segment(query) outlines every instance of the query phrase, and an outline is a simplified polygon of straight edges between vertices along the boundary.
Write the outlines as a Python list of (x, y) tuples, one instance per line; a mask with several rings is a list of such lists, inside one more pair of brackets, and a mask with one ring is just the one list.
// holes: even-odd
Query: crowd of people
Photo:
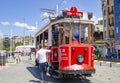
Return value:
[(14, 60), (15, 63), (17, 64), (22, 61), (22, 53), (20, 52), (14, 51), (16, 52), (12, 52), (12, 56)]
[[(48, 55), (46, 54), (51, 52), (51, 50), (48, 50), (46, 46), (42, 47), (43, 46), (39, 46), (39, 47), (35, 49), (35, 52), (31, 52), (27, 55), (29, 56), (28, 60), (32, 60), (32, 56), (35, 56), (35, 66), (37, 66), (39, 68), (40, 72), (41, 83), (44, 83), (44, 79), (45, 81), (44, 77), (44, 73), (46, 70), (46, 76), (50, 76), (49, 71), (49, 65), (47, 56)], [(14, 63), (18, 64), (18, 63), (22, 61), (22, 56), (24, 56), (24, 54), (23, 53), (18, 51), (16, 51), (12, 52), (9, 56), (10, 57), (12, 57), (14, 61)]]

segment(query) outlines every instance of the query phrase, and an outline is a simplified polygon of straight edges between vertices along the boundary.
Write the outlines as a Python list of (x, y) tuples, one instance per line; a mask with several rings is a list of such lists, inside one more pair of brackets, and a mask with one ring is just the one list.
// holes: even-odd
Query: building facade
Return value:
[(114, 11), (115, 19), (115, 23), (114, 26), (115, 24), (115, 29), (116, 33), (115, 34), (115, 38), (116, 40), (120, 40), (120, 0), (114, 0), (114, 4), (116, 4), (114, 7)]
[[(103, 30), (103, 18), (99, 18), (99, 19), (97, 19), (96, 23), (95, 23), (95, 28), (94, 29), (95, 48), (96, 48), (95, 51), (99, 51), (99, 54), (98, 55), (101, 55), (101, 57), (105, 57), (107, 55), (107, 48), (105, 44), (105, 42), (103, 37), (103, 31), (105, 31)], [(97, 53), (96, 54), (97, 54)]]
[(115, 35), (115, 48), (117, 52), (118, 56), (119, 59), (120, 57), (120, 0), (114, 0), (114, 17), (115, 21), (114, 21)]
[(114, 53), (115, 51), (114, 47), (115, 41), (114, 37), (115, 39), (115, 35), (113, 34), (115, 34), (114, 29), (115, 31), (114, 24), (114, 15), (115, 17), (114, 12), (114, 0), (101, 0), (102, 2), (102, 7), (103, 21), (103, 37), (106, 42), (107, 48), (108, 49), (107, 52), (111, 52)]

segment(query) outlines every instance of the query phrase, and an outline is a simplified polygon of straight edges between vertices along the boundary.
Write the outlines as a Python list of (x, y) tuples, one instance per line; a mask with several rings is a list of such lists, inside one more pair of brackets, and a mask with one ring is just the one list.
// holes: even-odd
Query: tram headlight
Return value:
[(80, 64), (84, 62), (84, 58), (83, 55), (78, 55), (76, 58), (77, 63)]

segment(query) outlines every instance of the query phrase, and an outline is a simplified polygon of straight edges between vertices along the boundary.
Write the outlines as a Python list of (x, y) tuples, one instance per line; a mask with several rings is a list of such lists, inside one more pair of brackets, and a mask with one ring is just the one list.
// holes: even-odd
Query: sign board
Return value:
[(16, 49), (17, 52), (23, 52), (27, 53), (32, 52), (35, 47), (36, 46), (17, 46)]
[(73, 7), (69, 10), (63, 10), (63, 15), (73, 17), (83, 17), (83, 12), (79, 12), (76, 7)]
[(115, 47), (115, 49), (120, 49), (120, 44), (116, 44)]

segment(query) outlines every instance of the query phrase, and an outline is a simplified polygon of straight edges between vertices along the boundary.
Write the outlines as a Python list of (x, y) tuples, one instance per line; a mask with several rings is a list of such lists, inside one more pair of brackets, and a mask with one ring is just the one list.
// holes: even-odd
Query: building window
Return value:
[(107, 0), (107, 5), (109, 5), (109, 1), (111, 0)]
[(112, 9), (111, 13), (113, 14), (114, 13), (113, 10), (114, 10), (112, 5)]
[(104, 10), (103, 15), (106, 16), (106, 10)]
[(103, 25), (103, 21), (101, 20), (99, 21), (98, 22), (99, 25)]
[(106, 27), (106, 20), (104, 20), (104, 27)]
[(119, 13), (118, 17), (119, 15), (118, 19), (119, 18), (120, 21), (120, 15)]
[(108, 10), (108, 14), (110, 14), (110, 8), (109, 6), (107, 12)]
[(104, 3), (104, 6), (106, 6), (106, 0)]
[(114, 30), (112, 30), (113, 36), (114, 39)]
[(119, 7), (118, 7), (120, 11), (120, 1), (119, 3)]

